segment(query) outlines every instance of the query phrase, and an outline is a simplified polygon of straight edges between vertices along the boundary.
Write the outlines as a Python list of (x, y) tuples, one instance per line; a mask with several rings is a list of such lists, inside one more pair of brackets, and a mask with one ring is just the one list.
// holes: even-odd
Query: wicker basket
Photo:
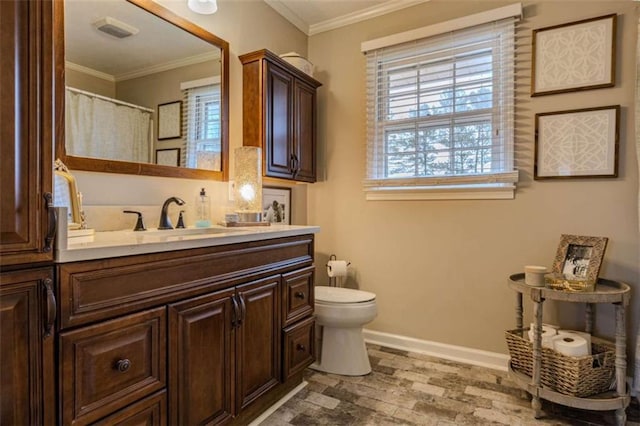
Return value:
[[(541, 379), (542, 385), (562, 394), (578, 397), (586, 397), (608, 391), (611, 387), (615, 378), (615, 344), (593, 337), (592, 342), (592, 355), (577, 357), (567, 356), (548, 348), (542, 348)], [(532, 354), (532, 344), (529, 340), (527, 334), (528, 328), (523, 329), (507, 330), (505, 334), (511, 358), (511, 364), (513, 369), (528, 376), (532, 376), (533, 359)]]

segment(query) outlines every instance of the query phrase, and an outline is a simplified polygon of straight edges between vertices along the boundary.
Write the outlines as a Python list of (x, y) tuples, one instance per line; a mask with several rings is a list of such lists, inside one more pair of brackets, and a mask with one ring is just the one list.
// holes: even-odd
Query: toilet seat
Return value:
[(315, 286), (315, 301), (328, 304), (349, 304), (370, 302), (376, 300), (376, 294), (371, 292), (346, 288), (322, 286)]

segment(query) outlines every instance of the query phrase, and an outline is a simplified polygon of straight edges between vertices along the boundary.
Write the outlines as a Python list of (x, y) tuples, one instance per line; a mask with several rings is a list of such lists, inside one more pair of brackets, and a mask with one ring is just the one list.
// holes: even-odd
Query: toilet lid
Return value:
[(315, 298), (317, 301), (333, 303), (354, 303), (367, 302), (375, 299), (376, 297), (375, 293), (359, 290), (345, 288), (322, 286), (315, 286)]

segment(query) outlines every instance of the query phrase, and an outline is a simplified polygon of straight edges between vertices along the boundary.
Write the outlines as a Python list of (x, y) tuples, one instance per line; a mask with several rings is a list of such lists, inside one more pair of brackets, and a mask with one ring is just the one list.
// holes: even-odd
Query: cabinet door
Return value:
[(236, 404), (237, 412), (246, 407), (257, 398), (279, 383), (281, 367), (280, 342), (280, 276), (275, 276), (242, 285), (237, 287), (237, 293), (241, 314), (236, 336), (237, 344)]
[(52, 156), (53, 136), (52, 113), (53, 108), (52, 83), (52, 1), (42, 1), (2, 0), (0, 4), (0, 50), (2, 59), (0, 63), (0, 141), (0, 232), (0, 265), (8, 265), (49, 261), (53, 260), (52, 244), (55, 231), (55, 219), (52, 206)]
[(54, 372), (53, 335), (55, 316), (55, 300), (53, 296), (52, 280), (53, 272), (50, 268), (0, 274), (0, 362), (2, 366), (0, 370), (0, 388), (2, 392), (0, 399), (0, 425), (34, 425), (55, 423), (55, 389), (53, 383)]
[(266, 91), (264, 100), (265, 120), (265, 142), (263, 147), (264, 165), (264, 175), (273, 177), (292, 178), (293, 138), (293, 78), (290, 73), (271, 63), (265, 62)]
[(225, 421), (232, 416), (232, 408), (234, 357), (235, 353), (233, 344), (234, 340), (232, 324), (234, 319), (232, 298), (234, 294), (234, 288), (186, 300), (169, 306), (169, 354), (170, 424), (178, 425), (215, 424)]
[(293, 175), (295, 180), (309, 182), (316, 182), (316, 123), (315, 119), (316, 91), (313, 87), (299, 80), (295, 80), (294, 89), (294, 121), (295, 125), (294, 140), (294, 152)]

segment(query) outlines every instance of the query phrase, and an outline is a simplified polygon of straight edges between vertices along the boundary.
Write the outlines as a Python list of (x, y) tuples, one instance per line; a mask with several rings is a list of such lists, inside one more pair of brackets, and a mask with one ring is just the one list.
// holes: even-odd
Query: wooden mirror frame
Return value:
[(64, 24), (64, 0), (57, 0), (54, 7), (54, 32), (55, 88), (56, 110), (60, 112), (57, 119), (56, 146), (56, 157), (60, 159), (72, 170), (81, 170), (98, 172), (198, 179), (207, 179), (223, 181), (227, 181), (229, 176), (229, 46), (228, 42), (220, 38), (172, 12), (159, 4), (151, 0), (126, 0), (126, 1), (191, 34), (221, 49), (221, 111), (222, 115), (221, 126), (221, 171), (216, 171), (159, 165), (148, 163), (140, 163), (82, 157), (66, 155), (65, 140), (65, 51)]

